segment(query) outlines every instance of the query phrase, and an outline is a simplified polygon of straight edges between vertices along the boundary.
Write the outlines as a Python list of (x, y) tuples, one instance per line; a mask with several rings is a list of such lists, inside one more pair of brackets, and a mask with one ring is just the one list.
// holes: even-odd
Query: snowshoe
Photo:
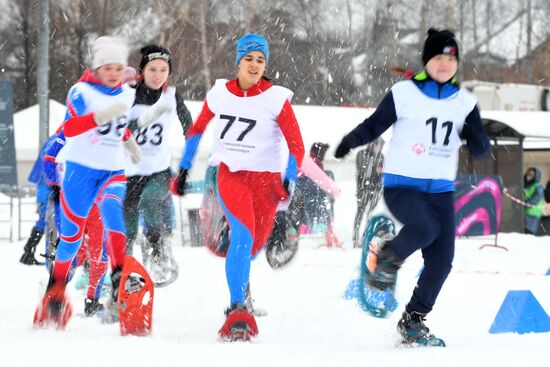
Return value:
[(164, 287), (169, 285), (176, 281), (179, 275), (179, 268), (172, 252), (171, 243), (169, 239), (161, 239), (157, 245), (152, 245), (146, 238), (142, 238), (141, 241), (142, 252), (144, 255), (144, 266), (152, 279), (155, 287)]
[(205, 245), (214, 255), (221, 257), (226, 257), (230, 241), (230, 228), (223, 214), (224, 213), (218, 203), (218, 208), (211, 208), (215, 212), (211, 214), (210, 231), (205, 231), (204, 240)]
[(267, 312), (265, 309), (259, 308), (254, 306), (254, 300), (251, 295), (250, 287), (250, 283), (248, 283), (247, 286), (245, 294), (245, 306), (247, 310), (251, 312), (254, 316), (258, 317), (262, 317), (267, 316)]
[(65, 284), (54, 283), (47, 289), (46, 293), (36, 309), (33, 322), (34, 328), (45, 328), (51, 325), (55, 325), (57, 329), (64, 330), (73, 313), (72, 307), (68, 298), (65, 293)]
[[(113, 291), (114, 298), (118, 303), (118, 308), (120, 320), (120, 327), (121, 335), (131, 335), (144, 336), (149, 335), (152, 331), (153, 302), (154, 298), (154, 287), (153, 282), (144, 267), (134, 258), (130, 256), (126, 258), (124, 267), (121, 273), (117, 291)], [(113, 274), (112, 280), (114, 289), (117, 284), (115, 282), (115, 274)]]
[(366, 267), (365, 280), (368, 286), (375, 290), (383, 292), (383, 291), (388, 290), (393, 291), (397, 280), (397, 273), (403, 262), (402, 260), (398, 258), (388, 246), (389, 242), (395, 237), (390, 234), (383, 234), (381, 237), (375, 236), (373, 241), (369, 244)]
[(59, 245), (60, 239), (59, 237), (54, 241), (49, 241), (49, 239), (46, 243), (46, 250), (44, 254), (39, 255), (45, 258), (45, 264), (47, 268), (50, 273), (52, 272), (56, 254), (57, 248)]
[(209, 166), (206, 171), (204, 182), (204, 192), (200, 212), (200, 224), (204, 234), (203, 242), (207, 249), (217, 256), (225, 257), (229, 247), (230, 229), (225, 217), (223, 210), (218, 200), (217, 177), (218, 167)]
[(279, 211), (276, 215), (271, 235), (266, 245), (266, 257), (269, 264), (274, 270), (285, 266), (294, 258), (298, 250), (298, 245), (299, 239), (290, 213), (286, 211)]
[[(370, 220), (364, 237), (366, 241), (362, 247), (361, 276), (360, 274), (359, 300), (362, 308), (374, 317), (383, 318), (393, 311), (397, 308), (397, 301), (395, 300), (394, 293), (397, 274), (397, 270), (389, 275), (383, 272), (382, 276), (376, 273), (377, 266), (379, 262), (379, 257), (386, 255), (380, 251), (384, 244), (395, 235), (395, 227), (393, 221), (385, 215), (375, 216)], [(390, 267), (390, 269), (395, 269), (395, 267)]]
[(402, 339), (402, 345), (416, 347), (434, 346), (439, 347), (446, 347), (445, 342), (441, 339), (436, 337), (429, 332), (429, 328), (424, 323), (426, 315), (415, 312), (409, 313), (405, 311), (398, 323), (397, 329)]
[(101, 322), (105, 324), (113, 324), (119, 322), (120, 320), (117, 301), (115, 301), (111, 298), (109, 298), (106, 302), (104, 306), (103, 312), (101, 314)]
[(239, 341), (249, 341), (258, 334), (258, 328), (253, 314), (247, 310), (245, 305), (239, 304), (235, 304), (225, 311), (226, 319), (218, 333), (222, 341), (230, 342)]
[(44, 265), (44, 262), (39, 262), (35, 257), (35, 252), (33, 251), (25, 251), (21, 257), (20, 260), (21, 263), (27, 265)]
[(86, 317), (91, 317), (99, 313), (103, 312), (104, 308), (104, 307), (101, 303), (100, 304), (98, 299), (94, 299), (86, 298), (85, 301), (84, 313)]
[(398, 304), (394, 296), (393, 290), (379, 291), (371, 288), (367, 286), (363, 288), (363, 294), (360, 296), (362, 301), (361, 304), (363, 309), (373, 316), (379, 318), (384, 318), (397, 309)]
[(122, 267), (116, 267), (111, 274), (111, 295), (104, 305), (104, 311), (101, 318), (103, 323), (110, 324), (118, 322), (120, 321), (118, 306), (118, 294), (120, 286), (120, 282), (122, 274)]
[(20, 259), (20, 263), (27, 265), (42, 265), (45, 263), (39, 261), (35, 258), (35, 254), (36, 248), (40, 241), (43, 236), (43, 232), (38, 231), (36, 228), (33, 228), (30, 236), (27, 242), (24, 247), (24, 252)]
[(373, 212), (377, 205), (382, 194), (382, 183), (380, 170), (383, 160), (382, 149), (384, 145), (384, 140), (380, 137), (370, 144), (366, 145), (364, 149), (357, 152), (356, 163), (357, 179), (357, 209), (354, 221), (353, 242), (353, 247), (362, 247), (365, 243), (363, 234), (367, 232), (362, 229), (367, 227)]

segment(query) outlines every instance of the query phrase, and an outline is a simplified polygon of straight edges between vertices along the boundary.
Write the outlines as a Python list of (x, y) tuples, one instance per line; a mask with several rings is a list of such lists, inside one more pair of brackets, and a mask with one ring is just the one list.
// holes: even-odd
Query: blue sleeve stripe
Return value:
[(442, 179), (425, 179), (410, 177), (388, 173), (383, 173), (383, 186), (387, 188), (406, 188), (423, 192), (436, 193), (455, 191), (455, 185), (454, 181)]
[(71, 109), (77, 114), (75, 115), (82, 116), (86, 111), (86, 107), (84, 99), (81, 93), (75, 88), (73, 88), (69, 93), (69, 95), (67, 101), (67, 112), (66, 117), (71, 117), (69, 112), (69, 108), (73, 108)]
[(193, 160), (196, 154), (202, 135), (203, 134), (200, 134), (187, 137), (185, 145), (185, 149), (180, 163), (180, 168), (189, 170), (192, 166)]
[(297, 177), (298, 169), (297, 161), (294, 155), (293, 154), (289, 154), (288, 162), (287, 167), (285, 174), (285, 179), (286, 179), (292, 182), (295, 182)]

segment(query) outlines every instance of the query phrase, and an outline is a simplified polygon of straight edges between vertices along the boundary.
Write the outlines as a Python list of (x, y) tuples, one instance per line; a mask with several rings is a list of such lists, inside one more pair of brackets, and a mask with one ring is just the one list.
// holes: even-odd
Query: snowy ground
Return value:
[(508, 290), (530, 289), (545, 309), (550, 313), (550, 277), (544, 275), (550, 266), (550, 241), (548, 237), (537, 238), (518, 234), (500, 234), (499, 243), (508, 247), (508, 252), (493, 248), (477, 250), (486, 240), (458, 240), (454, 268), (427, 323), (435, 334), (445, 339), (448, 348), (415, 349), (397, 348), (395, 326), (405, 303), (409, 299), (422, 259), (415, 255), (407, 261), (400, 274), (397, 293), (400, 308), (386, 320), (368, 317), (354, 302), (342, 299), (346, 286), (354, 276), (360, 259), (360, 250), (351, 248), (351, 224), (355, 208), (352, 181), (342, 172), (344, 195), (336, 204), (336, 231), (345, 242), (345, 249), (318, 247), (320, 239), (303, 239), (296, 259), (285, 269), (272, 271), (262, 253), (252, 266), (252, 292), (257, 306), (268, 310), (268, 316), (258, 319), (260, 334), (253, 342), (224, 344), (217, 341), (217, 332), (224, 319), (223, 311), (228, 301), (223, 260), (212, 255), (205, 249), (177, 246), (174, 251), (180, 266), (180, 278), (170, 287), (155, 290), (154, 335), (144, 338), (119, 336), (118, 325), (102, 325), (99, 320), (82, 318), (84, 295), (71, 286), (70, 294), (76, 313), (65, 332), (32, 329), (33, 312), (44, 290), (47, 277), (45, 268), (24, 266), (17, 263), (24, 241), (12, 243), (0, 239), (0, 266), (2, 278), (0, 310), (0, 366), (90, 366), (123, 364), (129, 366), (286, 366), (372, 366), (379, 362), (389, 365), (434, 366), (518, 366), (527, 363), (531, 366), (547, 366), (550, 359), (550, 333), (491, 335), (488, 331)]

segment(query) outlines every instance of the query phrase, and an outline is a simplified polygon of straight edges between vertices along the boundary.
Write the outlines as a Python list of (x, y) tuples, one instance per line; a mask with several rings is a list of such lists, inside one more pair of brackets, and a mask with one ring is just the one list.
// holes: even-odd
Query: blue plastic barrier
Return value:
[(514, 291), (509, 291), (504, 300), (489, 331), (491, 334), (499, 333), (514, 332), (519, 334), (530, 333), (546, 332), (550, 331), (550, 318), (530, 290), (516, 290)]

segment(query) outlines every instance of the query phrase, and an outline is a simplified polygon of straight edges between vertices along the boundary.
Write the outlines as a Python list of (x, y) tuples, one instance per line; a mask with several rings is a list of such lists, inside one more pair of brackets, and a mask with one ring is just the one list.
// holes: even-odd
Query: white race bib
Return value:
[(458, 167), (459, 149), (462, 143), (460, 137), (466, 117), (473, 109), (477, 102), (473, 95), (462, 89), (450, 97), (443, 99), (428, 98), (412, 81), (408, 80), (396, 83), (392, 88), (392, 93), (396, 110), (397, 120), (394, 124), (392, 136), (384, 163), (384, 172), (408, 177), (424, 179), (442, 179), (454, 181)]

